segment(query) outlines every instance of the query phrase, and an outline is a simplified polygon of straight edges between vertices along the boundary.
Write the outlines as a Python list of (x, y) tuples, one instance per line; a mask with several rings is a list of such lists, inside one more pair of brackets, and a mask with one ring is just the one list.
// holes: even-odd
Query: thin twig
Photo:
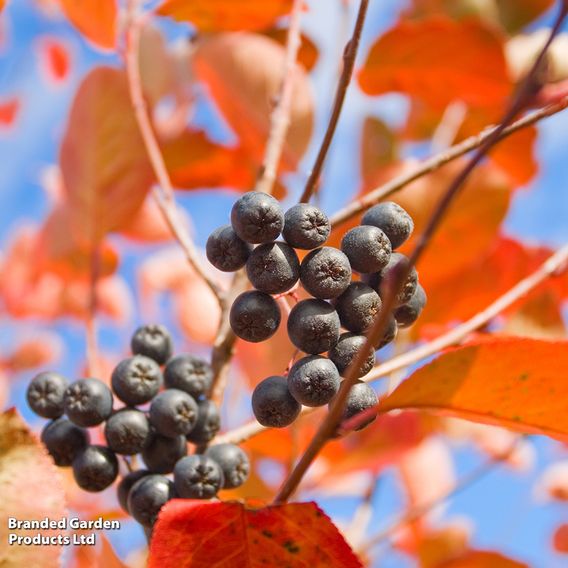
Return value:
[(147, 154), (158, 184), (153, 196), (169, 228), (183, 250), (187, 260), (192, 267), (208, 286), (221, 305), (223, 305), (223, 294), (218, 285), (210, 275), (204, 265), (190, 236), (183, 218), (176, 202), (174, 190), (153, 128), (142, 88), (139, 63), (139, 57), (140, 37), (142, 25), (142, 17), (136, 13), (137, 0), (128, 0), (128, 21), (126, 29), (126, 69), (131, 100), (137, 122)]
[[(458, 344), (474, 331), (483, 327), (494, 318), (548, 279), (560, 273), (565, 269), (568, 262), (568, 243), (548, 258), (535, 272), (534, 272), (519, 282), (482, 311), (477, 314), (470, 319), (435, 339), (423, 345), (376, 366), (361, 380), (365, 382), (373, 382), (401, 369), (415, 364), (449, 347)], [(244, 425), (218, 437), (216, 443), (230, 442), (235, 443), (241, 443), (261, 433), (267, 429), (254, 420)], [(302, 411), (303, 415), (311, 413), (316, 409), (306, 407)]]
[(90, 257), (90, 267), (89, 296), (86, 323), (85, 321), (86, 332), (87, 375), (93, 377), (99, 377), (99, 353), (97, 331), (97, 321), (96, 321), (98, 306), (97, 288), (100, 275), (101, 251), (101, 244), (93, 244)]
[(566, 6), (563, 6), (548, 39), (522, 85), (516, 93), (501, 122), (495, 131), (475, 153), (439, 200), (423, 232), (419, 237), (407, 263), (400, 262), (394, 267), (392, 280), (386, 283), (383, 298), (382, 310), (368, 333), (365, 343), (355, 356), (346, 373), (338, 393), (331, 403), (329, 413), (322, 422), (294, 470), (283, 483), (275, 498), (274, 503), (284, 503), (293, 495), (305, 474), (323, 447), (333, 435), (339, 425), (351, 388), (357, 380), (359, 370), (367, 357), (387, 328), (388, 321), (396, 305), (396, 298), (411, 269), (415, 266), (427, 248), (453, 200), (476, 167), (499, 140), (499, 135), (515, 118), (521, 112), (540, 89), (539, 73), (547, 50), (556, 34), (559, 30), (566, 14)]
[(369, 0), (361, 0), (356, 22), (352, 36), (345, 48), (343, 58), (343, 69), (338, 84), (335, 96), (334, 103), (329, 123), (315, 162), (314, 166), (311, 172), (300, 200), (301, 203), (307, 203), (310, 199), (316, 190), (323, 166), (336, 130), (352, 75), (368, 7)]
[(296, 76), (297, 64), (297, 58), (301, 43), (300, 23), (303, 6), (303, 0), (294, 0), (290, 17), (290, 24), (288, 29), (284, 70), (284, 74), (278, 99), (270, 118), (270, 132), (266, 146), (264, 159), (256, 185), (255, 190), (271, 194), (277, 175), (278, 167), (290, 123), (290, 116)]
[(379, 481), (379, 474), (374, 474), (368, 487), (353, 515), (351, 522), (345, 532), (346, 538), (354, 549), (360, 544), (362, 539), (367, 531), (368, 527), (373, 515), (373, 502), (380, 484)]
[[(426, 160), (411, 171), (400, 175), (390, 180), (383, 185), (360, 197), (330, 217), (330, 223), (334, 228), (340, 225), (420, 178), (480, 147), (494, 134), (498, 127), (494, 126), (487, 128), (482, 132), (465, 140), (438, 154)], [(546, 118), (554, 115), (568, 108), (568, 96), (560, 101), (526, 115), (503, 130), (499, 135), (499, 141)]]

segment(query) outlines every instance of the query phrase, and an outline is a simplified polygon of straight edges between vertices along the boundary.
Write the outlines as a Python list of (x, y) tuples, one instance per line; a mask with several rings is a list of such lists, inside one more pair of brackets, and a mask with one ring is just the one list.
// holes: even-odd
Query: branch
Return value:
[(307, 203), (316, 190), (319, 178), (332, 141), (333, 139), (353, 72), (355, 61), (368, 8), (369, 0), (361, 0), (356, 22), (352, 36), (345, 48), (343, 58), (343, 69), (338, 84), (331, 116), (328, 126), (313, 168), (311, 172), (300, 200), (301, 203)]
[(86, 343), (87, 375), (94, 377), (99, 376), (99, 350), (97, 332), (97, 325), (96, 318), (98, 307), (97, 287), (100, 274), (101, 252), (101, 243), (93, 243), (90, 255), (90, 268), (89, 295), (86, 322)]
[[(330, 217), (330, 223), (334, 228), (349, 220), (384, 199), (402, 189), (414, 181), (438, 169), (448, 163), (480, 147), (494, 134), (498, 127), (494, 126), (486, 129), (482, 132), (465, 140), (438, 154), (426, 160), (415, 169), (392, 179), (383, 185), (357, 199)], [(568, 96), (560, 101), (533, 112), (516, 121), (499, 134), (499, 141), (515, 133), (542, 120), (565, 110), (568, 106)]]
[(131, 100), (137, 122), (149, 160), (159, 185), (153, 194), (155, 200), (168, 226), (184, 251), (187, 261), (208, 286), (221, 305), (224, 303), (222, 291), (207, 271), (189, 234), (176, 202), (174, 191), (148, 112), (147, 106), (142, 89), (139, 64), (139, 49), (142, 20), (136, 12), (136, 0), (129, 0), (128, 7), (128, 18), (126, 30), (126, 69)]
[(278, 166), (290, 123), (291, 107), (294, 89), (294, 81), (296, 77), (297, 59), (299, 49), (301, 45), (300, 23), (303, 4), (303, 0), (294, 0), (290, 18), (290, 24), (287, 37), (286, 52), (284, 70), (284, 75), (277, 103), (271, 115), (270, 131), (259, 178), (256, 184), (255, 191), (272, 193), (273, 185), (277, 175)]
[[(458, 344), (471, 333), (484, 326), (498, 315), (551, 277), (556, 276), (566, 269), (568, 262), (568, 243), (548, 258), (535, 272), (522, 280), (478, 314), (455, 328), (424, 345), (416, 348), (406, 353), (393, 358), (386, 362), (376, 366), (361, 380), (365, 382), (372, 382), (389, 375), (394, 372), (415, 364), (451, 346)], [(222, 443), (229, 442), (239, 444), (261, 433), (267, 429), (255, 421), (251, 422), (218, 437), (215, 443)], [(304, 407), (302, 411), (302, 415), (308, 414), (318, 409)]]

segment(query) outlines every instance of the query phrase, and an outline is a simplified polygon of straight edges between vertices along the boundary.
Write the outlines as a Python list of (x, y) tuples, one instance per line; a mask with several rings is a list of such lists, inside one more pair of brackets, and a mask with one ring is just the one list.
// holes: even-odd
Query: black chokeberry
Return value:
[(142, 355), (154, 360), (161, 365), (165, 363), (171, 357), (173, 350), (173, 342), (170, 334), (164, 326), (157, 324), (148, 324), (138, 328), (131, 338), (131, 350), (134, 355)]
[(149, 422), (145, 414), (137, 409), (131, 408), (124, 408), (113, 413), (107, 420), (105, 424), (104, 432), (108, 447), (116, 453), (124, 455), (134, 455), (140, 453), (145, 446), (149, 443), (151, 431)]
[(409, 327), (416, 322), (422, 311), (426, 303), (427, 299), (426, 294), (422, 286), (418, 284), (414, 293), (408, 302), (395, 309), (394, 316), (399, 327), (404, 328)]
[(273, 241), (278, 237), (284, 226), (284, 216), (279, 203), (274, 197), (262, 192), (248, 192), (236, 201), (231, 212), (231, 223), (234, 230), (239, 237), (248, 243), (257, 244)]
[(205, 400), (198, 403), (198, 416), (196, 424), (189, 434), (186, 436), (187, 440), (195, 444), (205, 444), (212, 440), (220, 430), (220, 415), (216, 404), (210, 400)]
[(196, 400), (203, 395), (207, 394), (211, 386), (213, 378), (213, 371), (211, 365), (205, 360), (199, 357), (188, 354), (182, 354), (171, 359), (167, 364), (164, 370), (164, 382), (167, 389), (171, 388), (183, 391), (190, 395)]
[(310, 252), (301, 263), (300, 276), (302, 284), (305, 290), (313, 296), (322, 299), (327, 299), (334, 298), (342, 294), (347, 288), (351, 282), (352, 272), (350, 264), (346, 255), (338, 249), (331, 247), (323, 247)]
[(318, 208), (313, 205), (305, 203), (299, 203), (290, 208), (285, 214), (284, 221), (283, 237), (289, 245), (295, 248), (308, 250), (316, 248), (324, 244), (331, 232), (331, 227), (327, 216)]
[(129, 406), (134, 406), (139, 404), (143, 404), (151, 400), (158, 392), (163, 382), (162, 373), (157, 362), (150, 358), (142, 355), (137, 355), (122, 360), (113, 371), (111, 378), (112, 389), (119, 399)]
[(95, 378), (84, 378), (76, 381), (67, 387), (64, 396), (64, 407), (66, 415), (74, 424), (84, 427), (92, 427), (100, 424), (109, 417), (112, 412), (113, 404), (113, 397), (110, 388), (103, 382)]
[(103, 490), (110, 486), (115, 480), (118, 474), (118, 462), (114, 452), (105, 446), (95, 445), (90, 445), (74, 459), (72, 465), (74, 478), (78, 485), (83, 489), (90, 492), (98, 492)]
[(252, 250), (252, 246), (248, 243), (244, 241), (238, 236), (230, 225), (226, 225), (216, 229), (209, 237), (206, 244), (206, 254), (210, 263), (218, 269), (224, 272), (233, 272), (238, 270), (244, 266)]
[[(383, 297), (386, 292), (386, 287), (390, 286), (394, 286), (396, 276), (409, 262), (407, 257), (400, 253), (394, 252), (391, 256), (386, 266), (381, 271), (366, 276), (365, 281)], [(418, 281), (418, 275), (416, 269), (412, 267), (401, 288), (396, 297), (396, 304), (401, 305), (409, 301), (416, 289)]]
[(378, 350), (392, 342), (396, 337), (398, 333), (398, 325), (394, 316), (392, 313), (389, 317), (386, 329), (381, 339), (376, 343), (375, 348)]
[(247, 455), (238, 445), (228, 443), (214, 445), (207, 449), (205, 455), (215, 461), (221, 468), (224, 479), (223, 488), (230, 489), (238, 487), (245, 483), (248, 478), (250, 471), (250, 461)]
[(61, 467), (70, 466), (75, 458), (88, 446), (90, 438), (88, 431), (72, 423), (63, 416), (48, 423), (43, 429), (41, 435), (41, 440), (57, 466)]
[(233, 303), (230, 312), (230, 324), (232, 329), (237, 336), (242, 339), (249, 342), (261, 342), (271, 337), (277, 330), (281, 321), (281, 313), (276, 300), (266, 293), (257, 291), (248, 291), (239, 295)]
[(174, 471), (174, 484), (177, 495), (183, 498), (196, 499), (212, 499), (223, 486), (224, 482), (223, 472), (219, 464), (211, 458), (205, 455), (192, 455), (182, 458), (176, 465)]
[(393, 202), (385, 202), (374, 206), (367, 211), (364, 215), (361, 222), (362, 225), (371, 225), (379, 228), (386, 234), (390, 241), (393, 249), (395, 249), (402, 245), (412, 234), (414, 227), (414, 223), (410, 215), (399, 205)]
[(324, 300), (316, 299), (307, 299), (300, 302), (293, 307), (289, 315), (287, 326), (289, 338), (296, 347), (305, 353), (316, 354), (326, 352), (336, 344), (339, 338), (340, 323), (338, 314), (332, 306)]
[(328, 358), (316, 355), (312, 355), (298, 360), (291, 368), (288, 375), (288, 388), (293, 397), (300, 403), (305, 406), (316, 407), (325, 405), (333, 398), (339, 389), (340, 381), (340, 377), (337, 369), (334, 363)]
[(142, 478), (151, 474), (148, 470), (144, 469), (136, 470), (129, 473), (120, 481), (117, 487), (117, 497), (120, 505), (123, 510), (128, 513), (128, 496), (133, 485)]
[(254, 249), (246, 263), (247, 276), (252, 284), (257, 290), (270, 294), (278, 294), (286, 292), (294, 286), (300, 277), (300, 263), (294, 249), (284, 242), (271, 242), (260, 245)]
[(357, 281), (350, 284), (343, 294), (337, 298), (334, 304), (340, 319), (342, 326), (348, 330), (355, 333), (360, 333), (365, 331), (371, 327), (380, 311), (382, 306), (382, 302), (377, 292), (365, 283)]
[(186, 436), (193, 428), (197, 422), (198, 412), (197, 402), (190, 395), (183, 391), (176, 389), (167, 389), (156, 396), (152, 401), (149, 413), (150, 421), (152, 425), (158, 433), (164, 436), (175, 438), (180, 435)]
[[(339, 373), (344, 377), (350, 365), (355, 359), (364, 346), (366, 341), (366, 337), (362, 335), (358, 335), (348, 332), (341, 335), (336, 345), (329, 352), (329, 358), (335, 365)], [(372, 348), (356, 374), (356, 378), (364, 377), (373, 367), (375, 362), (375, 356), (374, 349)]]
[(355, 227), (347, 232), (342, 239), (341, 244), (341, 250), (346, 254), (353, 269), (361, 273), (371, 273), (379, 271), (388, 263), (392, 250), (391, 244), (388, 238), (382, 230), (376, 227), (368, 225)]
[(301, 410), (301, 406), (291, 394), (289, 391), (286, 378), (279, 376), (271, 376), (260, 382), (255, 388), (252, 394), (252, 408), (256, 419), (262, 426), (280, 428), (292, 424), (299, 414)]
[(60, 374), (53, 372), (42, 372), (35, 376), (30, 383), (27, 389), (27, 401), (31, 409), (41, 417), (54, 419), (60, 417), (64, 412), (64, 394), (69, 382)]
[[(342, 417), (342, 421), (346, 421), (360, 413), (372, 408), (378, 404), (378, 397), (372, 388), (367, 384), (363, 382), (358, 382), (353, 385), (348, 395)], [(357, 431), (363, 429), (375, 420), (377, 416), (371, 416), (356, 428)]]
[(164, 476), (155, 474), (153, 475), (147, 475), (138, 480), (131, 488), (128, 495), (127, 506), (128, 511), (134, 519), (147, 528), (151, 528), (154, 524), (162, 507), (170, 500), (176, 496), (173, 482)]
[(149, 443), (142, 451), (142, 457), (147, 468), (154, 473), (168, 473), (172, 472), (177, 461), (181, 458), (187, 455), (187, 439), (183, 436), (179, 436), (175, 438), (166, 437), (153, 432)]

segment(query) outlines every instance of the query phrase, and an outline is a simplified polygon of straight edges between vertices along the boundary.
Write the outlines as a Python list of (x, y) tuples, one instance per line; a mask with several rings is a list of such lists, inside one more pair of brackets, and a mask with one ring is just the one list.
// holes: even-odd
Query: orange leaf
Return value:
[(561, 439), (568, 440), (568, 422), (565, 405), (568, 394), (568, 385), (564, 379), (563, 370), (568, 366), (568, 343), (516, 338), (498, 338), (451, 350), (417, 371), (381, 403), (381, 411), (416, 408), (433, 410), (478, 422), (494, 424), (520, 431), (542, 434)]
[(560, 553), (564, 554), (568, 554), (568, 523), (564, 523), (559, 526), (556, 529), (553, 536), (553, 545), (555, 550)]
[[(263, 566), (288, 566), (303, 567), (326, 566), (330, 568), (353, 568), (363, 566), (332, 522), (314, 503), (299, 503), (255, 509), (247, 509), (240, 503), (233, 502), (217, 503), (204, 503), (199, 501), (173, 500), (162, 509), (151, 542), (149, 568), (208, 568), (212, 566), (225, 567), (259, 568)], [(214, 539), (215, 546), (209, 546)]]
[(59, 0), (66, 16), (71, 22), (86, 38), (100, 47), (107, 49), (114, 49), (115, 45), (117, 10), (116, 0)]
[[(278, 95), (281, 83), (285, 52), (284, 47), (264, 36), (248, 33), (227, 33), (204, 38), (197, 43), (193, 61), (195, 72), (198, 78), (206, 84), (212, 97), (247, 152), (259, 163), (263, 158), (266, 141), (270, 127), (270, 117), (273, 107), (274, 98)], [(294, 169), (307, 147), (312, 133), (314, 106), (313, 94), (309, 80), (304, 70), (298, 67), (296, 73), (289, 128), (283, 153), (283, 168)]]
[(13, 372), (19, 372), (40, 367), (44, 367), (60, 357), (62, 347), (62, 343), (59, 336), (52, 332), (45, 332), (40, 336), (25, 340), (16, 348), (2, 364)]
[(520, 562), (505, 556), (497, 552), (487, 551), (471, 550), (459, 557), (443, 563), (435, 568), (530, 568), (526, 563)]
[(202, 32), (212, 32), (242, 30), (257, 30), (265, 28), (273, 24), (276, 19), (289, 13), (292, 6), (292, 0), (273, 0), (269, 2), (262, 0), (247, 0), (247, 2), (236, 2), (232, 0), (194, 0), (190, 3), (185, 0), (166, 0), (158, 7), (157, 14), (165, 16), (169, 16), (179, 21), (186, 21), (191, 23)]
[(71, 213), (72, 226), (76, 235), (90, 245), (101, 240), (108, 232), (115, 230), (130, 220), (141, 205), (153, 180), (153, 176), (131, 106), (126, 78), (123, 71), (99, 66), (90, 72), (84, 80), (75, 96), (60, 154), (60, 161), (66, 196)]
[(15, 121), (20, 109), (20, 100), (14, 97), (7, 100), (0, 102), (0, 128), (6, 128), (12, 126)]
[(475, 20), (457, 22), (447, 18), (437, 17), (417, 22), (402, 21), (378, 39), (372, 47), (364, 67), (359, 74), (359, 82), (364, 92), (374, 95), (395, 91), (420, 97), (434, 107), (444, 108), (455, 99), (475, 107), (502, 105), (510, 93), (511, 83), (507, 75), (507, 69), (502, 47), (502, 39), (493, 29)]
[[(21, 520), (49, 518), (55, 520), (63, 519), (67, 514), (61, 477), (51, 458), (14, 409), (0, 414), (0, 493), (2, 497), (0, 504), (0, 540), (3, 544), (0, 556), (0, 562), (5, 566), (58, 566), (62, 546), (57, 545), (43, 546), (7, 546), (9, 533), (21, 536), (30, 536), (30, 531), (8, 528), (8, 517), (14, 517)], [(62, 533), (61, 531), (40, 529), (33, 533), (52, 537)]]
[(364, 187), (374, 187), (384, 180), (385, 168), (393, 163), (397, 154), (397, 146), (395, 136), (388, 126), (381, 120), (372, 116), (368, 116), (364, 121), (361, 137), (361, 169)]

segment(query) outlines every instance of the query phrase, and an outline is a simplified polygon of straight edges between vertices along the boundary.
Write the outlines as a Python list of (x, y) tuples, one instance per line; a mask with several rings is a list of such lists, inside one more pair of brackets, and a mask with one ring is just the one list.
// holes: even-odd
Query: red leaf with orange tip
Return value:
[(460, 100), (473, 107), (500, 106), (505, 103), (512, 86), (507, 73), (507, 68), (502, 47), (502, 39), (493, 29), (475, 20), (457, 22), (441, 16), (417, 22), (402, 21), (378, 39), (372, 47), (367, 60), (359, 75), (359, 82), (364, 92), (374, 95), (395, 91), (419, 97), (433, 107), (444, 108), (453, 100)]
[(114, 49), (115, 45), (116, 33), (117, 7), (116, 0), (59, 0), (64, 13), (74, 26), (89, 40), (98, 46), (107, 49)]
[(270, 26), (276, 19), (289, 13), (292, 6), (292, 0), (272, 0), (268, 2), (264, 0), (248, 0), (244, 2), (236, 2), (232, 0), (194, 0), (190, 2), (186, 0), (165, 0), (157, 9), (158, 15), (169, 16), (179, 21), (191, 22), (200, 32), (214, 32), (240, 30), (259, 30)]
[(7, 128), (13, 125), (20, 110), (20, 103), (19, 99), (14, 97), (4, 101), (0, 102), (0, 128)]
[(363, 566), (332, 522), (314, 503), (297, 503), (251, 510), (238, 502), (204, 503), (200, 501), (172, 500), (162, 509), (151, 542), (149, 568), (207, 568), (214, 566), (230, 568), (234, 566), (253, 568), (264, 566), (292, 566), (303, 567), (326, 566), (330, 568), (353, 568)]
[(514, 338), (497, 338), (450, 350), (414, 373), (381, 402), (380, 410), (385, 411), (396, 409), (427, 409), (478, 422), (494, 424), (518, 431), (536, 433), (568, 441), (568, 419), (564, 402), (568, 396), (568, 385), (565, 380), (564, 371), (568, 366), (568, 342), (559, 342)]

